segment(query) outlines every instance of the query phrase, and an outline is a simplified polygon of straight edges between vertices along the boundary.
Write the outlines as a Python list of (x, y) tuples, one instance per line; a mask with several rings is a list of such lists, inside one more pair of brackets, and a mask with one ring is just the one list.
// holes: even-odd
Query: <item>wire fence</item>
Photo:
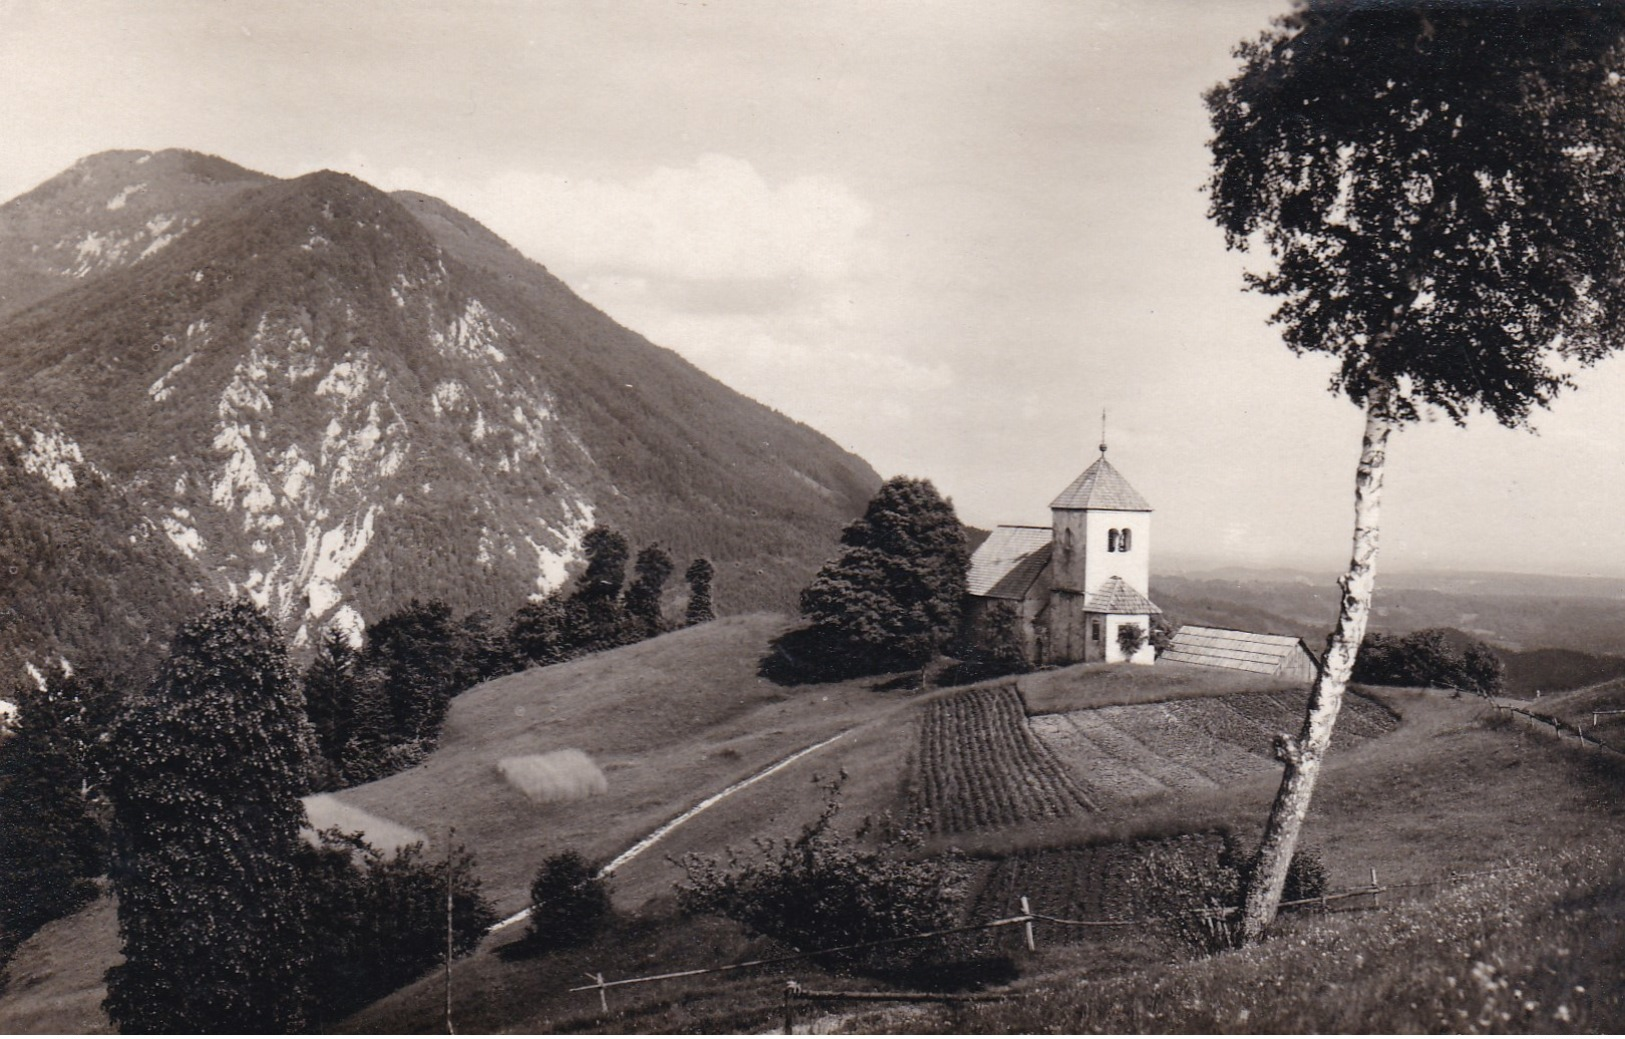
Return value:
[[(608, 990), (692, 978), (777, 965), (955, 935), (1021, 927), (1024, 947), (1031, 953), (1038, 949), (1032, 925), (1039, 922), (1080, 929), (1142, 927), (1151, 921), (1143, 919), (1075, 919), (1034, 911), (1027, 896), (1019, 897), (1020, 914), (972, 924), (915, 933), (909, 935), (748, 960), (721, 965), (610, 980), (601, 973), (586, 973), (591, 983), (570, 988), (568, 992), (597, 993), (601, 1011), (608, 1013)], [(1010, 998), (1016, 993), (1005, 991), (968, 994), (888, 992), (826, 991), (807, 989), (793, 981), (788, 983), (783, 999), (787, 1034), (791, 1026), (794, 1002), (867, 1001), (906, 1002), (971, 1002)], [(1311, 909), (1329, 913), (1383, 908), (1380, 896), (1396, 889), (1436, 885), (1500, 870), (1453, 874), (1444, 880), (1405, 884), (1378, 884), (1376, 870), (1372, 868), (1370, 885), (1280, 903), (1280, 909)], [(1241, 911), (1238, 905), (1192, 909), (1191, 913), (1208, 917), (1217, 925)], [(1341, 904), (1364, 897), (1373, 900), (1369, 905), (1350, 907)]]

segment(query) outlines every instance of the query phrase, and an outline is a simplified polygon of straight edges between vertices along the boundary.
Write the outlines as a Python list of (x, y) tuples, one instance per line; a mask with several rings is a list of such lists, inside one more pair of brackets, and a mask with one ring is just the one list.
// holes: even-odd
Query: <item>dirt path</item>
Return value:
[[(636, 858), (670, 833), (702, 812), (735, 793), (785, 768), (799, 760), (837, 741), (853, 730), (849, 729), (793, 753), (712, 795), (658, 827), (601, 868), (598, 875), (604, 878)], [(489, 933), (494, 933), (528, 918), (531, 911), (529, 907), (491, 926)]]

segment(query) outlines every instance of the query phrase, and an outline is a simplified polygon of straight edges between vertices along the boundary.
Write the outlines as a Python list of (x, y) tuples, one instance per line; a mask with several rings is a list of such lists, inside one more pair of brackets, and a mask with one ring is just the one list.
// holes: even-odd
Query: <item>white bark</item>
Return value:
[(1320, 673), (1312, 687), (1303, 728), (1296, 740), (1283, 733), (1276, 737), (1276, 753), (1285, 765), (1284, 775), (1267, 822), (1251, 884), (1246, 894), (1242, 920), (1242, 940), (1249, 944), (1260, 940), (1275, 918), (1291, 860), (1297, 845), (1352, 670), (1367, 626), (1372, 601), (1379, 532), (1379, 514), (1387, 441), (1396, 424), (1390, 415), (1388, 390), (1378, 389), (1367, 402), (1365, 430), (1355, 485), (1355, 518), (1351, 559), (1347, 572), (1339, 581), (1342, 592), (1339, 614)]

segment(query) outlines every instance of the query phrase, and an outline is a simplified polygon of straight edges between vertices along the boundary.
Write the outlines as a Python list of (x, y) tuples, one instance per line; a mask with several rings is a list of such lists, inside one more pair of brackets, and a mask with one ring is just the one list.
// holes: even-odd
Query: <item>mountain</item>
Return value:
[(20, 273), (0, 329), (0, 651), (18, 662), (101, 646), (158, 648), (177, 620), (208, 595), (245, 593), (264, 604), (300, 642), (325, 623), (370, 621), (411, 598), (443, 597), (459, 610), (507, 611), (566, 580), (593, 523), (614, 525), (638, 545), (659, 540), (679, 563), (701, 554), (717, 562), (717, 603), (731, 611), (788, 605), (880, 482), (872, 468), (813, 430), (742, 396), (612, 320), (471, 218), (427, 195), (387, 195), (352, 177), (327, 171), (280, 181), (192, 152), (98, 154), (0, 209), (0, 274)]

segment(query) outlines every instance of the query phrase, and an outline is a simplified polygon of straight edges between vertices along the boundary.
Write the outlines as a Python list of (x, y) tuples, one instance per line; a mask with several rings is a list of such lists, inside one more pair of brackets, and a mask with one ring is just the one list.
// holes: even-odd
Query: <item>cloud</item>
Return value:
[(746, 159), (707, 153), (685, 167), (662, 166), (641, 177), (625, 180), (579, 178), (551, 172), (503, 171), (481, 182), (447, 184), (409, 170), (392, 170), (385, 177), (390, 185), (428, 191), (488, 222), (523, 251), (548, 266), (579, 277), (609, 274), (656, 279), (733, 282), (815, 279), (829, 282), (849, 275), (860, 252), (862, 234), (873, 218), (872, 210), (841, 183), (821, 176), (802, 176), (774, 185)]

